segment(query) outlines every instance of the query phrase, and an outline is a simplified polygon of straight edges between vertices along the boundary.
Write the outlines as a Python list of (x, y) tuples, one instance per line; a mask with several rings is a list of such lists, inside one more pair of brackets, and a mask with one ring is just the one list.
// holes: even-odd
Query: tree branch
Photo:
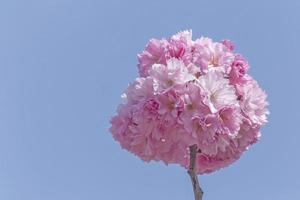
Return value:
[(188, 173), (190, 176), (192, 182), (194, 194), (195, 200), (202, 200), (203, 194), (203, 192), (199, 184), (199, 183), (196, 171), (196, 156), (198, 151), (197, 149), (197, 145), (193, 145), (191, 146), (190, 147), (190, 161), (189, 166)]

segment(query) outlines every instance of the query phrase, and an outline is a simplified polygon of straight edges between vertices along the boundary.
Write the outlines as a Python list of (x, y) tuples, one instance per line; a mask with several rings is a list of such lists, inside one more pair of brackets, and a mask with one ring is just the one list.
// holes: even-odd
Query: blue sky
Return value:
[(193, 199), (192, 189), (189, 178), (184, 169), (176, 165), (166, 166), (158, 162), (145, 163), (133, 155), (121, 149), (108, 132), (110, 118), (121, 101), (120, 94), (137, 75), (136, 54), (143, 49), (150, 37), (166, 37), (180, 30), (193, 29), (194, 38), (207, 35), (218, 41), (227, 37), (236, 43), (236, 50), (246, 56), (251, 65), (250, 74), (254, 76), (269, 95), (270, 111), (269, 123), (262, 129), (262, 139), (245, 153), (242, 158), (229, 167), (212, 174), (201, 176), (200, 181), (205, 192), (205, 199), (214, 200), (222, 199), (265, 200), (300, 199), (300, 164), (299, 103), (300, 99), (299, 86), (300, 62), (299, 58), (300, 32), (300, 0), (273, 1), (269, 0), (236, 1), (196, 0), (192, 1), (160, 0), (145, 1), (139, 0), (126, 1), (122, 0), (26, 0), (1, 0), (0, 6), (0, 200), (89, 200), (142, 199), (147, 200), (170, 199), (174, 200)]

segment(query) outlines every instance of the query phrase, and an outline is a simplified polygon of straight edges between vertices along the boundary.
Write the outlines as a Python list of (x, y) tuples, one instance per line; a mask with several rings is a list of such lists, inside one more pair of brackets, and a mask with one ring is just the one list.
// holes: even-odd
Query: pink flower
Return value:
[(154, 93), (153, 80), (151, 77), (146, 77), (148, 78), (137, 78), (134, 83), (130, 84), (126, 91), (122, 96), (123, 96), (124, 100), (129, 102), (129, 104), (137, 104), (142, 101), (147, 100), (147, 99), (152, 97)]
[(149, 76), (148, 71), (152, 66), (154, 64), (161, 64), (166, 65), (167, 61), (168, 60), (173, 58), (182, 59), (185, 64), (190, 63), (191, 57), (191, 46), (193, 42), (192, 39), (192, 31), (184, 31), (172, 36), (169, 40), (163, 39), (159, 40), (155, 39), (151, 39), (142, 53), (138, 54), (139, 63), (138, 65), (140, 77), (144, 77)]
[(149, 72), (150, 76), (154, 78), (155, 83), (155, 87), (154, 85), (156, 91), (166, 90), (171, 88), (179, 84), (183, 84), (191, 80), (195, 79), (195, 77), (188, 72), (188, 70), (182, 61), (174, 58), (171, 59), (167, 61), (167, 65), (157, 64), (153, 65), (151, 70)]
[(229, 73), (229, 76), (231, 84), (242, 84), (246, 82), (246, 80), (245, 76), (247, 72), (249, 67), (248, 64), (247, 60), (240, 54), (236, 54)]
[(221, 109), (218, 114), (219, 114), (219, 124), (220, 128), (222, 131), (222, 133), (230, 136), (234, 138), (238, 133), (240, 129), (240, 127), (242, 123), (242, 117), (241, 112), (239, 106), (235, 105), (231, 105)]
[(209, 113), (209, 107), (206, 105), (205, 104), (203, 100), (205, 99), (206, 95), (205, 91), (203, 89), (198, 83), (199, 82), (190, 82), (186, 84), (184, 89), (181, 91), (184, 93), (183, 98), (184, 96), (185, 108), (185, 113), (189, 119), (192, 115), (196, 114), (197, 115), (198, 115), (200, 111), (200, 114), (204, 115)]
[(212, 172), (229, 165), (238, 159), (246, 149), (260, 138), (260, 127), (266, 123), (269, 112), (267, 108), (266, 94), (251, 76), (247, 74), (248, 64), (247, 60), (239, 54), (232, 53), (234, 46), (232, 42), (224, 39), (221, 43), (215, 42), (211, 39), (203, 37), (192, 41), (192, 31), (184, 31), (176, 34), (167, 39), (151, 39), (143, 53), (138, 55), (140, 77), (130, 84), (122, 96), (125, 101), (118, 107), (116, 116), (112, 117), (110, 132), (123, 148), (133, 153), (145, 161), (162, 161), (167, 164), (175, 163), (187, 168), (189, 164), (189, 147), (197, 144), (198, 151), (196, 160), (197, 164), (197, 172), (200, 174)]
[(237, 135), (240, 128), (241, 122), (242, 124), (241, 118), (240, 111), (232, 106), (231, 107), (223, 108), (219, 113), (211, 114), (202, 114), (200, 111), (198, 115), (193, 115), (190, 119), (184, 118), (183, 122), (185, 128), (187, 132), (191, 134), (191, 136), (195, 141), (194, 143), (189, 140), (189, 145), (196, 144), (201, 152), (206, 155), (213, 156), (217, 155), (218, 151), (226, 151), (227, 146), (230, 145), (230, 141), (234, 139)]
[(148, 71), (152, 66), (154, 64), (166, 64), (166, 60), (165, 53), (167, 51), (168, 41), (164, 39), (160, 40), (155, 39), (151, 39), (147, 45), (145, 50), (140, 54), (138, 54), (138, 58), (139, 62), (138, 67), (139, 69), (139, 73), (141, 77), (145, 77), (148, 76)]
[(214, 42), (211, 39), (202, 37), (194, 42), (194, 50), (192, 62), (199, 66), (204, 73), (207, 72), (208, 68), (213, 67), (217, 67), (226, 71), (229, 66), (230, 68), (232, 61), (233, 63), (234, 56), (230, 50), (227, 47), (220, 43)]
[(163, 93), (155, 94), (153, 89), (154, 85), (154, 80), (150, 77), (145, 78), (139, 78), (129, 86), (124, 95), (126, 98), (125, 104), (122, 104), (118, 110), (118, 115), (112, 118), (111, 122), (112, 126), (110, 129), (115, 139), (119, 141), (122, 147), (135, 154), (145, 161), (156, 160), (162, 160), (166, 163), (178, 163), (182, 164), (187, 163), (187, 157), (184, 157), (185, 153), (180, 150), (176, 149), (176, 147), (185, 145), (183, 142), (181, 145), (180, 134), (185, 134), (182, 125), (177, 122), (178, 118), (184, 107), (180, 94), (173, 90), (169, 90)]
[(191, 62), (192, 54), (192, 47), (193, 43), (192, 38), (192, 31), (190, 30), (191, 31), (186, 31), (180, 32), (174, 35), (169, 39), (169, 43), (167, 47), (168, 51), (167, 49), (166, 55), (167, 59), (175, 58), (180, 59), (187, 65)]
[(222, 44), (227, 47), (228, 50), (233, 51), (235, 47), (234, 43), (231, 41), (227, 39), (223, 39), (225, 40), (222, 40)]
[(206, 97), (204, 98), (204, 102), (210, 109), (212, 113), (214, 113), (226, 106), (235, 105), (237, 104), (237, 97), (235, 93), (235, 88), (231, 85), (229, 84), (229, 80), (223, 77), (225, 76), (220, 72), (216, 71), (209, 71), (208, 73), (203, 76), (200, 76), (198, 80), (200, 85), (204, 90), (206, 93)]
[(229, 165), (239, 158), (241, 154), (235, 146), (234, 146), (232, 141), (229, 141), (229, 146), (228, 144), (225, 150), (226, 151), (218, 151), (216, 155), (212, 156), (209, 156), (200, 152), (197, 156), (197, 166), (199, 166), (197, 169), (199, 174), (210, 173), (225, 167)]
[(113, 125), (110, 127), (110, 131), (115, 139), (118, 141), (122, 141), (120, 143), (123, 148), (128, 148), (130, 145), (130, 141), (127, 140), (127, 135), (126, 133), (131, 122), (131, 114), (129, 109), (130, 108), (121, 104), (118, 109), (118, 115), (114, 116), (110, 121), (110, 123)]
[(218, 135), (219, 134), (218, 129), (218, 119), (217, 115), (213, 114), (207, 114), (209, 115), (201, 116), (195, 116), (191, 118), (192, 125), (193, 125), (191, 130), (193, 135), (196, 136), (196, 143), (200, 151), (205, 154), (210, 156), (216, 154), (218, 150), (219, 145), (223, 145), (223, 144), (219, 142), (217, 134)]
[(257, 82), (253, 79), (250, 79), (246, 84), (242, 86), (238, 86), (237, 89), (240, 95), (239, 97), (240, 99), (240, 103), (241, 109), (246, 116), (250, 119), (253, 124), (264, 125), (267, 121), (267, 114), (268, 116), (269, 112), (267, 109), (268, 102), (267, 104), (266, 100), (266, 96), (267, 97), (264, 91), (259, 87)]
[(188, 30), (184, 31), (181, 31), (176, 34), (170, 37), (172, 38), (169, 39), (176, 41), (181, 41), (187, 45), (188, 46), (192, 45), (193, 42), (192, 37), (192, 30)]
[(159, 108), (159, 113), (162, 114), (168, 115), (172, 116), (172, 118), (177, 120), (178, 117), (182, 112), (184, 108), (184, 103), (182, 97), (177, 91), (173, 90), (169, 90), (162, 93), (161, 93), (157, 95), (157, 99), (159, 100), (161, 106)]
[(259, 129), (260, 131), (260, 126), (254, 125), (253, 127), (245, 118), (243, 122), (241, 125), (241, 127), (238, 135), (234, 140), (234, 142), (238, 148), (241, 153), (248, 149), (251, 144), (253, 144), (258, 141), (261, 135)]

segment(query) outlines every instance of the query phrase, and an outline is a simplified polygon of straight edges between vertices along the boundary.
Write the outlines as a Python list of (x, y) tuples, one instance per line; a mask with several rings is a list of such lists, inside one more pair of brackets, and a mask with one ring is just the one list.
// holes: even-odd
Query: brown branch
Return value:
[(191, 146), (190, 147), (190, 161), (189, 166), (188, 173), (190, 176), (192, 182), (194, 194), (195, 200), (202, 200), (203, 194), (203, 192), (199, 184), (199, 183), (196, 171), (196, 156), (198, 151), (197, 149), (197, 145), (193, 145)]

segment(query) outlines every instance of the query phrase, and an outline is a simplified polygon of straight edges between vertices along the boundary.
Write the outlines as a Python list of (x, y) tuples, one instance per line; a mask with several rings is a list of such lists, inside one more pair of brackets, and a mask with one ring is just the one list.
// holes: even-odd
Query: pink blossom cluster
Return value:
[(185, 167), (189, 166), (189, 146), (196, 144), (198, 148), (197, 159), (197, 170), (199, 174), (208, 173), (229, 165), (240, 157), (243, 152), (260, 138), (260, 127), (267, 122), (268, 111), (265, 92), (260, 88), (258, 84), (247, 72), (249, 67), (246, 59), (240, 54), (234, 52), (234, 44), (228, 40), (216, 42), (209, 38), (203, 37), (192, 41), (192, 31), (185, 31), (177, 33), (168, 39), (151, 39), (142, 53), (138, 54), (138, 66), (140, 77), (131, 83), (123, 95), (124, 101), (118, 108), (117, 115), (112, 118), (110, 130), (113, 136), (124, 148), (138, 156), (145, 161), (162, 161), (166, 163), (177, 163)]

